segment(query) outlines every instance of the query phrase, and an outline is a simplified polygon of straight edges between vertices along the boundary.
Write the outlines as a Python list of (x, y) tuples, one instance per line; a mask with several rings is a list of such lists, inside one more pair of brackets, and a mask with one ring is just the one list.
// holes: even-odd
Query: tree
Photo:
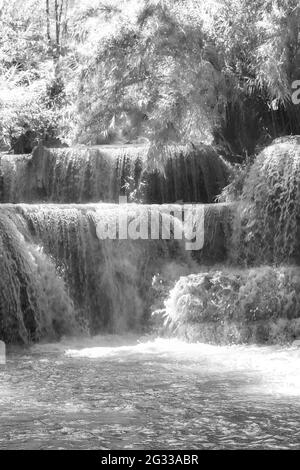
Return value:
[[(48, 140), (58, 138), (61, 129), (62, 111), (66, 101), (64, 67), (60, 60), (62, 52), (67, 56), (67, 52), (62, 49), (63, 44), (62, 39), (66, 33), (67, 10), (68, 4), (67, 0), (56, 2), (41, 0), (25, 0), (22, 9), (18, 8), (18, 2), (14, 1), (10, 2), (4, 0), (0, 22), (1, 29), (0, 44), (0, 144), (2, 148), (19, 153), (30, 152), (38, 139)], [(54, 6), (58, 8), (56, 16)]]
[(47, 34), (47, 38), (50, 50), (52, 51), (53, 57), (57, 60), (62, 53), (63, 41), (67, 36), (66, 32), (67, 28), (68, 16), (68, 11), (69, 5), (68, 0), (46, 0), (46, 12)]
[[(91, 143), (97, 134), (105, 138), (109, 134), (121, 128), (123, 138), (129, 140), (142, 135), (157, 145), (162, 145), (168, 142), (181, 142), (205, 140), (210, 141), (212, 137), (210, 118), (217, 104), (217, 96), (221, 102), (222, 88), (222, 77), (218, 69), (214, 67), (208, 55), (209, 45), (197, 11), (191, 18), (188, 2), (182, 2), (179, 10), (176, 2), (151, 2), (127, 2), (123, 10), (104, 10), (92, 12), (98, 16), (98, 22), (110, 22), (111, 30), (97, 42), (97, 47), (92, 48), (94, 55), (84, 57), (85, 61), (80, 77), (78, 109), (82, 118), (79, 124), (79, 138)], [(91, 39), (85, 37), (86, 44)], [(130, 10), (131, 16), (127, 17)]]
[(226, 112), (216, 131), (218, 140), (225, 141), (230, 145), (230, 152), (254, 154), (257, 145), (262, 146), (278, 136), (288, 134), (296, 134), (300, 132), (299, 119), (299, 107), (294, 106), (291, 102), (292, 83), (295, 79), (299, 70), (299, 14), (300, 8), (297, 1), (275, 0), (277, 1), (223, 0), (219, 5), (212, 29), (214, 33), (214, 42), (224, 60), (223, 64), (222, 73), (230, 84), (226, 101)]
[(77, 108), (79, 119), (77, 125), (77, 138), (84, 142), (95, 142), (100, 135), (102, 139), (119, 138), (130, 140), (137, 136), (146, 136), (156, 148), (168, 142), (213, 141), (226, 148), (230, 154), (253, 154), (256, 147), (281, 134), (299, 132), (299, 110), (290, 106), (291, 81), (297, 73), (299, 58), (298, 5), (296, 1), (228, 0), (209, 2), (186, 0), (170, 1), (166, 0), (137, 2), (129, 0), (125, 3), (109, 2), (98, 2), (96, 7), (86, 6), (73, 21), (79, 46), (84, 52), (80, 58), (80, 69)]
[[(18, 2), (5, 0), (1, 17), (0, 54), (0, 77), (2, 89), (12, 91), (12, 85), (29, 97), (33, 89), (39, 90), (39, 98), (31, 100), (40, 104), (45, 112), (56, 110), (58, 114), (56, 134), (69, 143), (108, 143), (112, 141), (130, 142), (136, 139), (147, 139), (151, 144), (152, 155), (160, 156), (167, 144), (213, 142), (229, 155), (245, 156), (254, 154), (258, 147), (281, 135), (300, 133), (300, 107), (291, 103), (292, 82), (299, 78), (300, 54), (299, 28), (300, 8), (297, 0), (86, 0), (24, 0), (22, 10), (16, 7)], [(5, 104), (5, 93), (0, 91), (4, 128), (8, 109), (18, 104)]]

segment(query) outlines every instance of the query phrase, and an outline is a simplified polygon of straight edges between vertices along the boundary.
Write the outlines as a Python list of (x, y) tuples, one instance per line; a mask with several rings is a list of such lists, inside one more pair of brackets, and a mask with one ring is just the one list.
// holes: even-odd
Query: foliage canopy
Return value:
[(297, 0), (199, 0), (84, 0), (25, 0), (22, 10), (16, 8), (16, 1), (10, 2), (4, 0), (1, 11), (0, 64), (1, 141), (12, 147), (14, 141), (30, 129), (38, 137), (57, 137), (68, 143), (101, 143), (147, 139), (155, 150), (167, 143), (214, 142), (231, 154), (252, 154), (257, 146), (262, 145), (280, 135), (299, 133), (299, 107), (291, 104), (292, 82), (299, 78), (300, 52), (299, 28), (300, 8)]

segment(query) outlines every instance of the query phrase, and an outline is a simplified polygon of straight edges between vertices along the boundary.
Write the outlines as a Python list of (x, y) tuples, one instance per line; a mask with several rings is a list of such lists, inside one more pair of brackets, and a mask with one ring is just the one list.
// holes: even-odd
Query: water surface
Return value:
[(247, 448), (270, 449), (300, 449), (300, 350), (295, 348), (244, 346), (220, 347), (201, 344), (188, 344), (176, 340), (102, 336), (91, 339), (65, 340), (58, 344), (38, 345), (29, 350), (15, 352), (9, 355), (6, 366), (0, 366), (0, 449), (181, 449), (232, 449)]

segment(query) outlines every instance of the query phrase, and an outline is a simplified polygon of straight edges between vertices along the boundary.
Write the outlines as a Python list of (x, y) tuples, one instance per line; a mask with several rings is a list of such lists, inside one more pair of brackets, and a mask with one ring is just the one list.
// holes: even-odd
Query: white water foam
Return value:
[(258, 389), (253, 388), (252, 392), (292, 395), (300, 396), (300, 349), (296, 347), (264, 346), (249, 345), (245, 346), (217, 346), (199, 343), (190, 344), (176, 339), (160, 339), (139, 341), (132, 338), (126, 342), (126, 338), (117, 337), (115, 343), (108, 345), (107, 337), (96, 337), (87, 345), (82, 344), (67, 348), (65, 352), (67, 357), (116, 361), (121, 362), (135, 360), (162, 360), (179, 364), (185, 370), (189, 370), (195, 373), (205, 370), (214, 374), (234, 373), (259, 374), (261, 379)]

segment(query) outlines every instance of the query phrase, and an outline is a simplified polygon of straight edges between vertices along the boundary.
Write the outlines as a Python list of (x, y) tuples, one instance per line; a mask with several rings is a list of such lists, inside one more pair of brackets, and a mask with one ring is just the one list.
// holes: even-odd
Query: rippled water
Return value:
[(188, 344), (174, 340), (138, 340), (133, 337), (110, 337), (106, 336), (85, 340), (72, 340), (53, 345), (36, 346), (29, 351), (15, 352), (9, 356), (6, 366), (0, 366), (0, 449), (73, 449), (179, 449), (300, 448), (300, 350), (295, 348), (241, 346), (229, 347), (219, 347), (200, 344)]

